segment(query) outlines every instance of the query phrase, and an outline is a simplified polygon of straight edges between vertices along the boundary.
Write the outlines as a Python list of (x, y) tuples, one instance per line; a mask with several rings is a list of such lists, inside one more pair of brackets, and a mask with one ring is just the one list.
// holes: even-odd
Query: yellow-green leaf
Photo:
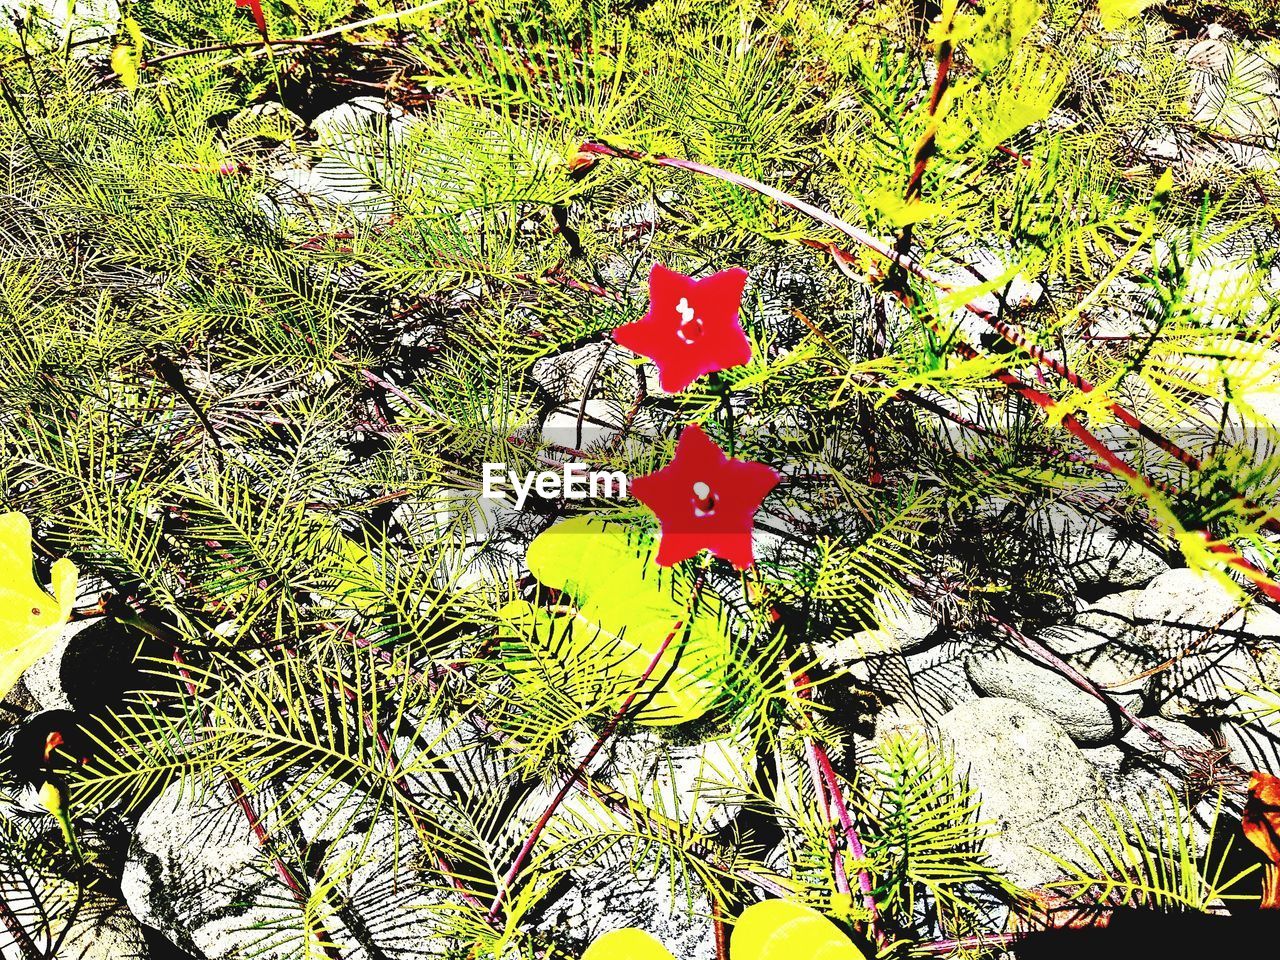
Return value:
[(110, 60), (112, 69), (120, 78), (125, 87), (131, 91), (137, 90), (139, 82), (138, 59), (135, 49), (127, 45), (118, 45), (112, 51)]
[(743, 911), (734, 927), (730, 943), (730, 954), (735, 960), (865, 960), (864, 955), (834, 923), (808, 906), (787, 900), (773, 899), (755, 904)]
[(121, 21), (133, 42), (135, 50), (140, 59), (144, 41), (144, 37), (141, 31), (141, 27), (134, 18), (125, 16)]
[(24, 671), (46, 653), (60, 637), (75, 601), (78, 572), (74, 564), (66, 559), (59, 559), (51, 566), (52, 596), (41, 588), (34, 579), (30, 524), (24, 514), (12, 512), (0, 516), (0, 696), (7, 695)]
[[(947, 31), (949, 40), (961, 48), (982, 74), (990, 73), (1007, 60), (1029, 34), (1043, 14), (1039, 0), (995, 0), (986, 3), (983, 14), (956, 14)], [(944, 7), (944, 16), (939, 18), (940, 23), (946, 23)]]
[(636, 928), (622, 928), (604, 934), (596, 939), (582, 956), (582, 960), (674, 960), (672, 954), (655, 938), (646, 932)]
[(1155, 5), (1159, 0), (1099, 0), (1099, 11), (1103, 26), (1109, 28), (1115, 27), (1124, 21), (1136, 17), (1149, 7)]
[[(572, 701), (584, 709), (607, 706), (615, 709), (637, 690), (645, 695), (635, 718), (639, 723), (670, 726), (699, 718), (722, 693), (731, 655), (722, 602), (711, 590), (703, 590), (694, 601), (690, 577), (682, 571), (658, 567), (652, 560), (654, 543), (623, 525), (582, 517), (560, 522), (537, 537), (527, 550), (526, 565), (542, 585), (562, 591), (561, 601), (552, 608), (518, 599), (498, 611), (507, 628), (504, 658), (512, 677), (532, 691)], [(677, 634), (643, 686), (640, 680), (665, 640)]]
[(1153, 195), (1150, 207), (1152, 211), (1159, 211), (1167, 202), (1174, 186), (1174, 181), (1172, 169), (1168, 168), (1163, 173), (1153, 189)]
[(908, 202), (900, 195), (888, 190), (878, 190), (870, 198), (872, 204), (892, 226), (899, 227), (920, 223), (937, 217), (943, 213), (945, 208), (940, 204), (914, 199)]

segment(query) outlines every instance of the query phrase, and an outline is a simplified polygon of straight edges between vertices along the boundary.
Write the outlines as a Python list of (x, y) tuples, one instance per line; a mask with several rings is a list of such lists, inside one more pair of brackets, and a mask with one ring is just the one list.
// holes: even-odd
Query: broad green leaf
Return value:
[(132, 41), (139, 60), (141, 58), (144, 42), (144, 36), (140, 26), (134, 18), (126, 16), (122, 18), (122, 22)]
[(655, 938), (646, 932), (636, 928), (622, 928), (604, 934), (596, 939), (582, 956), (582, 960), (674, 960), (672, 954)]
[(787, 900), (773, 899), (754, 904), (743, 911), (734, 927), (730, 944), (730, 954), (734, 960), (855, 960), (865, 960), (864, 955), (834, 923), (810, 907)]
[(121, 20), (132, 41), (132, 46), (122, 44), (115, 47), (111, 54), (111, 68), (120, 78), (125, 87), (131, 91), (135, 91), (139, 84), (139, 65), (142, 61), (144, 38), (139, 24), (132, 18), (126, 16)]
[[(624, 526), (583, 517), (560, 522), (536, 538), (527, 551), (526, 564), (540, 583), (564, 593), (561, 603), (550, 609), (521, 600), (507, 605), (499, 612), (518, 641), (507, 645), (507, 665), (517, 681), (533, 687), (548, 687), (586, 708), (605, 703), (616, 708), (639, 688), (646, 698), (635, 716), (639, 723), (669, 726), (698, 718), (713, 704), (722, 691), (731, 652), (720, 599), (706, 589), (694, 600), (688, 576), (652, 563), (654, 544)], [(639, 681), (662, 644), (674, 631), (676, 635), (642, 689)]]
[(24, 514), (12, 512), (0, 515), (0, 638), (0, 696), (7, 695), (24, 671), (46, 653), (60, 637), (75, 601), (78, 572), (71, 560), (59, 559), (51, 566), (52, 596), (45, 592), (34, 580), (30, 525)]
[(1103, 26), (1109, 28), (1117, 26), (1124, 21), (1138, 16), (1147, 8), (1156, 4), (1157, 0), (1099, 0), (1099, 12)]

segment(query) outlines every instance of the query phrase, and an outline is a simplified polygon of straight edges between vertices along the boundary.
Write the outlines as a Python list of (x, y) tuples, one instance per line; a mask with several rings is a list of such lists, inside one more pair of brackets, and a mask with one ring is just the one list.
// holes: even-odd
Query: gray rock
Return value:
[[(1126, 810), (1130, 817), (1118, 816), (1122, 824), (1149, 837), (1153, 835), (1159, 825), (1156, 821), (1167, 814), (1171, 790), (1180, 795), (1185, 795), (1187, 762), (1176, 753), (1159, 750), (1141, 730), (1132, 729), (1119, 743), (1084, 751), (1085, 755), (1098, 770), (1117, 811)], [(1159, 717), (1150, 717), (1147, 722), (1177, 746), (1199, 752), (1214, 751), (1213, 744), (1204, 736), (1187, 725)], [(1191, 811), (1200, 839), (1204, 839), (1214, 814), (1215, 800), (1209, 797)]]
[[(33, 901), (33, 887), (42, 910), (43, 920), (37, 924), (31, 916), (24, 925), (33, 945), (41, 956), (47, 956), (54, 960), (148, 960), (150, 954), (142, 927), (119, 898), (91, 889), (80, 889), (72, 883), (43, 874), (24, 871), (6, 862), (0, 881), (0, 896), (21, 914), (26, 914)], [(6, 933), (0, 933), (0, 955), (6, 957), (23, 955)], [(56, 943), (61, 943), (55, 954), (51, 950)]]
[(647, 439), (656, 432), (656, 420), (647, 409), (636, 412), (628, 425), (627, 416), (632, 413), (630, 400), (624, 403), (602, 398), (591, 398), (586, 400), (562, 404), (548, 413), (542, 423), (541, 435), (544, 440), (562, 447), (584, 451), (589, 455), (601, 451), (602, 447), (615, 441), (623, 427), (627, 427), (630, 441), (616, 452), (625, 453), (651, 441)]
[(1151, 582), (1136, 600), (1133, 613), (1140, 625), (1146, 640), (1160, 655), (1167, 656), (1177, 654), (1209, 628), (1217, 626), (1219, 634), (1237, 631), (1243, 626), (1244, 618), (1240, 609), (1243, 601), (1212, 575), (1184, 568), (1167, 571)]
[(860, 753), (865, 750), (867, 762), (871, 761), (880, 747), (894, 739), (930, 739), (932, 731), (923, 718), (914, 710), (905, 704), (900, 703), (891, 705), (879, 711), (875, 717), (874, 728), (871, 740), (865, 747), (859, 746)]
[(1265, 57), (1225, 38), (1211, 38), (1198, 41), (1187, 51), (1186, 61), (1190, 69), (1192, 99), (1191, 112), (1194, 119), (1239, 137), (1273, 135), (1280, 122), (1280, 78), (1274, 65)]
[(121, 881), (122, 892), (132, 912), (143, 922), (163, 932), (177, 946), (195, 956), (218, 960), (234, 956), (237, 951), (262, 948), (267, 937), (253, 927), (265, 921), (282, 919), (279, 910), (254, 906), (270, 892), (278, 901), (278, 893), (270, 876), (258, 868), (261, 853), (253, 840), (242, 813), (216, 792), (202, 798), (192, 798), (192, 784), (172, 785), (141, 815)]
[[(64, 28), (69, 22), (74, 36), (95, 33), (97, 27), (118, 25), (120, 16), (118, 4), (113, 0), (46, 0), (36, 6), (40, 6), (54, 24)], [(2, 5), (6, 12), (14, 12), (32, 5), (9, 0)]]
[[(977, 699), (978, 695), (971, 685), (964, 667), (964, 661), (974, 647), (971, 639), (963, 636), (948, 636), (940, 642), (908, 654), (900, 659), (910, 682), (908, 702), (914, 705), (915, 711), (933, 725), (945, 714), (959, 705)], [(881, 677), (887, 676), (887, 671), (882, 670)]]
[[(65, 929), (65, 938), (57, 955), (60, 960), (148, 960), (150, 953), (142, 927), (121, 899), (91, 892), (84, 896), (68, 927), (54, 923), (54, 936), (62, 935)], [(75, 891), (67, 888), (65, 896), (72, 899), (76, 896)]]
[(316, 136), (314, 155), (292, 154), (269, 175), (277, 184), (264, 203), (264, 210), (301, 213), (313, 219), (317, 208), (339, 212), (344, 219), (350, 217), (368, 222), (383, 219), (392, 213), (392, 203), (371, 163), (371, 147), (385, 137), (397, 140), (402, 137), (411, 122), (398, 107), (389, 108), (382, 99), (371, 97), (357, 97), (320, 114), (310, 124)]
[(1078, 585), (1083, 588), (1111, 592), (1142, 586), (1169, 567), (1160, 556), (1140, 543), (1124, 536), (1094, 515), (1084, 513), (1067, 504), (1054, 502), (1040, 510), (1030, 521), (1032, 527), (1047, 541), (1057, 560)]
[(93, 619), (70, 624), (51, 649), (24, 673), (26, 688), (43, 709), (74, 709), (93, 711), (115, 703), (127, 692), (137, 688), (145, 677), (136, 660), (136, 655), (147, 637), (139, 631), (107, 619)]
[(320, 145), (344, 149), (361, 147), (361, 137), (382, 124), (390, 122), (396, 130), (403, 124), (405, 115), (403, 110), (397, 106), (389, 106), (384, 99), (376, 97), (356, 97), (317, 115), (310, 123)]
[(1260, 770), (1271, 771), (1280, 770), (1280, 714), (1259, 714), (1241, 716), (1222, 723), (1219, 729), (1230, 752), (1231, 761), (1249, 770)]
[(602, 934), (623, 927), (639, 927), (657, 938), (674, 956), (691, 960), (713, 960), (716, 952), (709, 896), (690, 874), (677, 875), (647, 859), (637, 863), (625, 848), (614, 848), (589, 870), (575, 871), (574, 886), (562, 896), (548, 904), (536, 929), (551, 935), (577, 953)]
[[(1072, 624), (1081, 629), (1079, 636), (1083, 647), (1090, 648), (1097, 645), (1098, 639), (1111, 640), (1128, 640), (1132, 646), (1134, 636), (1138, 632), (1134, 612), (1137, 601), (1143, 591), (1136, 589), (1111, 594), (1086, 607), (1075, 616)], [(1056, 651), (1064, 654), (1077, 652), (1073, 649), (1054, 646)]]
[(290, 140), (302, 133), (306, 125), (301, 118), (277, 101), (264, 101), (244, 108), (228, 121), (224, 136), (231, 141), (252, 141), (260, 138), (277, 141)]
[[(1129, 724), (1119, 713), (1056, 671), (1008, 650), (997, 649), (973, 654), (965, 662), (967, 674), (976, 687), (988, 696), (1016, 700), (1053, 718), (1076, 743), (1089, 746), (1105, 744), (1123, 735)], [(1141, 707), (1142, 693), (1115, 693), (1116, 701), (1132, 711)], [(1108, 661), (1102, 661), (1108, 671), (1119, 673)]]
[(92, 626), (91, 620), (69, 625), (62, 635), (44, 655), (25, 671), (23, 678), (27, 690), (39, 705), (40, 709), (71, 709), (72, 705), (62, 685), (62, 665), (68, 649), (78, 634)]
[[(652, 774), (648, 786), (640, 778), (634, 782), (642, 788), (638, 791), (628, 783), (629, 793), (640, 796), (650, 807), (675, 812), (669, 815), (700, 830), (714, 831), (726, 826), (739, 812), (741, 803), (735, 802), (752, 783), (756, 766), (756, 756), (749, 737), (740, 735), (678, 746), (662, 745), (650, 758)], [(643, 776), (645, 767), (637, 771)]]
[(616, 394), (625, 396), (634, 391), (635, 373), (624, 353), (609, 342), (587, 344), (573, 350), (544, 357), (535, 361), (531, 369), (531, 377), (553, 397), (562, 402), (570, 402), (609, 393), (606, 389), (616, 380), (629, 382), (631, 390)]
[(893, 597), (886, 595), (878, 597), (874, 604), (875, 627), (813, 644), (815, 652), (827, 666), (837, 666), (890, 653), (911, 653), (927, 647), (939, 629), (939, 620), (918, 601)]
[[(739, 735), (678, 744), (648, 731), (610, 738), (593, 765), (594, 777), (664, 815), (693, 826), (695, 830), (713, 832), (727, 825), (739, 813), (741, 796), (752, 782), (757, 760), (749, 735)], [(524, 818), (530, 827), (550, 801), (559, 786), (559, 781), (534, 788), (513, 817)], [(590, 818), (598, 815), (604, 808), (596, 801), (575, 791), (560, 809), (565, 816)], [(595, 734), (585, 731), (568, 750), (569, 757), (582, 757), (594, 746)]]
[(1145, 704), (1154, 686), (1154, 679), (1141, 676), (1153, 662), (1132, 614), (1139, 591), (1126, 591), (1106, 598), (1080, 612), (1070, 623), (1047, 628), (1036, 635), (1039, 640), (1087, 677), (1112, 694), (1130, 710), (1139, 711)]
[(1160, 715), (1173, 719), (1194, 718), (1210, 719), (1229, 715), (1241, 704), (1241, 690), (1255, 689), (1264, 682), (1256, 657), (1263, 650), (1275, 648), (1280, 630), (1280, 615), (1262, 607), (1242, 607), (1247, 602), (1211, 575), (1181, 568), (1161, 575), (1139, 597), (1133, 610), (1145, 646), (1157, 662), (1169, 664), (1157, 674), (1153, 695), (1159, 704)]
[[(640, 927), (660, 939), (675, 956), (710, 960), (715, 954), (708, 893), (694, 874), (674, 871), (653, 861), (652, 851), (627, 838), (636, 828), (628, 814), (614, 810), (576, 789), (565, 798), (546, 830), (565, 844), (547, 864), (550, 870), (561, 870), (573, 882), (564, 893), (553, 895), (538, 908), (535, 926), (577, 954), (602, 933), (625, 926)], [(695, 831), (713, 831), (728, 822), (711, 801), (718, 791), (708, 781), (731, 782), (737, 773), (731, 765), (755, 762), (745, 754), (749, 742), (711, 742), (717, 746), (666, 747), (674, 760), (664, 773), (657, 736), (641, 734), (619, 738), (607, 745), (596, 768), (596, 776), (644, 802), (662, 814), (692, 824)], [(545, 783), (532, 788), (513, 813), (512, 849), (517, 846), (557, 792), (558, 783)], [(595, 740), (585, 734), (570, 752), (580, 757)], [(568, 841), (574, 837), (591, 838), (585, 850)], [(602, 834), (623, 838), (617, 843), (599, 843)]]
[[(504, 499), (478, 496), (476, 490), (458, 489), (438, 489), (432, 501), (403, 503), (393, 511), (393, 520), (414, 542), (429, 542), (436, 537), (456, 537), (467, 545), (464, 549), (449, 552), (450, 562), (440, 573), (458, 590), (500, 582), (518, 575), (522, 567), (524, 547), (532, 536), (521, 528), (531, 514), (514, 510), (514, 499), (509, 495)], [(509, 485), (496, 484), (495, 495), (509, 490)]]
[(1088, 837), (1090, 825), (1105, 830), (1104, 792), (1097, 772), (1059, 724), (1046, 715), (1014, 699), (986, 698), (965, 704), (943, 717), (939, 724), (939, 739), (953, 748), (958, 772), (966, 774), (981, 799), (981, 819), (992, 821), (997, 834), (986, 843), (993, 865), (1016, 883), (1030, 888), (1062, 876), (1062, 869), (1049, 854), (1071, 861), (1079, 859), (1082, 850), (1071, 835)]
[(899, 728), (913, 732), (921, 732), (959, 704), (976, 699), (977, 695), (965, 674), (964, 660), (973, 647), (969, 637), (947, 637), (925, 648), (906, 655), (899, 653), (880, 654), (849, 662), (845, 668), (848, 676), (875, 696), (881, 706), (876, 715), (874, 742), (879, 743)]
[[(236, 960), (247, 955), (270, 960), (298, 957), (304, 945), (298, 907), (258, 845), (245, 816), (223, 788), (209, 789), (197, 796), (190, 782), (172, 785), (140, 816), (120, 885), (129, 908), (143, 922), (165, 933), (179, 948), (206, 960)], [(348, 801), (346, 789), (335, 785), (293, 830), (281, 833), (302, 843), (317, 843), (323, 854), (319, 869), (332, 871), (334, 886), (324, 918), (325, 928), (350, 960), (368, 960), (371, 946), (386, 957), (411, 956), (434, 936), (426, 909), (435, 896), (418, 885), (408, 867), (416, 846), (411, 825), (394, 823), (389, 813), (370, 827), (366, 812), (333, 809)]]

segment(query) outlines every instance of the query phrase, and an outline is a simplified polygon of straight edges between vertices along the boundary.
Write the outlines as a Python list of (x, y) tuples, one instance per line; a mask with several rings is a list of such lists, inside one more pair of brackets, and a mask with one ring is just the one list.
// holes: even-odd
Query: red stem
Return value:
[[(237, 804), (242, 810), (261, 849), (267, 851), (277, 874), (299, 904), (305, 907), (309, 899), (306, 889), (280, 857), (270, 850), (272, 843), (270, 833), (253, 807), (247, 793), (239, 779), (229, 772), (224, 771), (223, 776)], [(317, 919), (311, 935), (318, 939), (326, 957), (336, 960), (341, 960), (342, 955), (331, 936)], [(179, 667), (179, 672), (189, 695), (197, 697), (197, 690), (179, 650), (175, 647), (172, 653), (173, 662)]]
[[(815, 784), (825, 813), (828, 796), (834, 806), (850, 853), (855, 860), (865, 862), (867, 858), (866, 850), (847, 807), (838, 779), (825, 748), (806, 731), (804, 737), (811, 764), (816, 768)], [(857, 869), (858, 884), (862, 902), (869, 915), (870, 930), (878, 946), (884, 947), (889, 941), (882, 926), (870, 874), (866, 866)], [(806, 677), (801, 676), (797, 685), (797, 695), (805, 702), (810, 698)], [(781, 618), (779, 612), (774, 608), (770, 610), (770, 618), (776, 622)], [(812, 720), (807, 710), (803, 714), (806, 725), (812, 727)], [(843, 864), (841, 860), (838, 877), (843, 874)]]
[(14, 913), (5, 898), (0, 897), (0, 920), (17, 946), (24, 960), (40, 960), (42, 953), (35, 946), (28, 932)]

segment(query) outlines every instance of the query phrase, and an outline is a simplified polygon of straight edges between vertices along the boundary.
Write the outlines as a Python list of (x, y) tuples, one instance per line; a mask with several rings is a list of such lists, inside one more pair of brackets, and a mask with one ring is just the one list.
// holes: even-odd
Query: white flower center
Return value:
[(688, 303), (687, 297), (682, 297), (676, 307), (677, 312), (680, 316), (681, 320), (676, 332), (677, 337), (686, 344), (692, 344), (696, 341), (702, 332), (702, 320), (696, 316), (694, 310)]
[(693, 506), (694, 515), (698, 517), (704, 517), (712, 515), (715, 511), (717, 498), (713, 496), (709, 485), (701, 481), (693, 483), (692, 490), (694, 495)]

